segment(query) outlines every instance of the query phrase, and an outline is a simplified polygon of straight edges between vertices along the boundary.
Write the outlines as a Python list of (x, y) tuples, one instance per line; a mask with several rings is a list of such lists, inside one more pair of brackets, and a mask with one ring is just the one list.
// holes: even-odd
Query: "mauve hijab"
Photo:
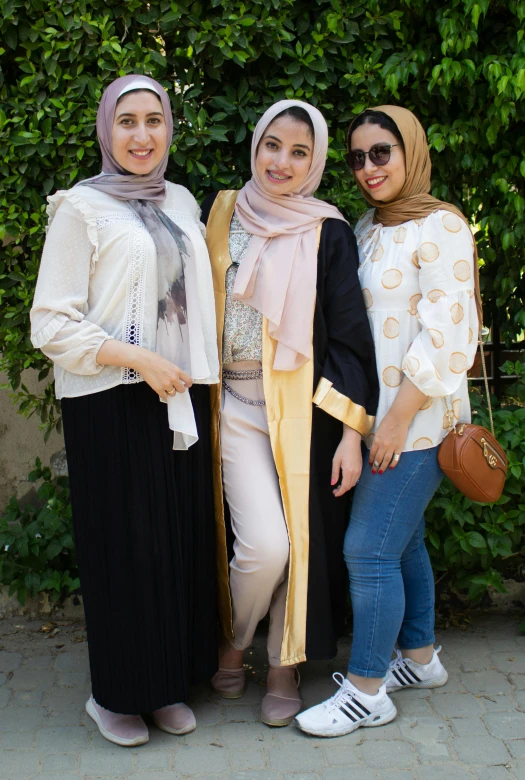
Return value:
[[(158, 82), (146, 76), (128, 75), (115, 80), (104, 90), (97, 114), (97, 134), (102, 153), (102, 174), (83, 181), (79, 186), (89, 186), (127, 203), (140, 219), (154, 241), (157, 255), (158, 309), (156, 352), (190, 374), (194, 382), (207, 384), (215, 382), (217, 356), (207, 348), (204, 337), (199, 305), (199, 286), (194, 248), (190, 237), (157, 205), (166, 199), (166, 183), (164, 175), (167, 166), (173, 130), (173, 122), (170, 102), (165, 90)], [(147, 174), (132, 174), (122, 168), (113, 155), (112, 146), (112, 131), (118, 100), (126, 94), (138, 90), (147, 90), (156, 94), (161, 102), (167, 130), (166, 148), (160, 163)], [(176, 393), (168, 399), (168, 415), (170, 428), (174, 431), (174, 449), (186, 449), (198, 440), (197, 430), (189, 393)]]
[[(251, 158), (252, 177), (240, 191), (236, 203), (236, 213), (244, 229), (252, 235), (247, 252), (238, 269), (234, 289), (234, 296), (261, 312), (268, 320), (268, 333), (277, 343), (273, 369), (293, 371), (311, 358), (311, 333), (316, 293), (317, 271), (317, 228), (326, 217), (346, 221), (336, 207), (313, 197), (320, 183), (325, 166), (328, 147), (328, 130), (326, 122), (318, 109), (305, 102), (294, 100), (282, 100), (270, 107), (259, 120), (252, 137)], [(268, 126), (285, 110), (294, 106), (303, 108), (311, 117), (315, 134), (311, 166), (307, 175), (298, 192), (285, 195), (274, 195), (267, 192), (257, 173), (255, 164), (258, 146)]]

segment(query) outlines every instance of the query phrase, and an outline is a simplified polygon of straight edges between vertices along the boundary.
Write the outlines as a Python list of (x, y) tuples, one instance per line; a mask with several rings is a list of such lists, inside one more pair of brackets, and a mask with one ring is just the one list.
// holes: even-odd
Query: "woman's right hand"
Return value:
[(192, 378), (173, 363), (159, 355), (140, 346), (128, 344), (116, 339), (110, 338), (103, 343), (97, 354), (97, 364), (102, 365), (111, 365), (131, 368), (139, 372), (152, 389), (164, 400), (178, 392), (182, 393), (192, 386)]
[(146, 355), (142, 355), (135, 367), (149, 385), (162, 399), (167, 400), (167, 398), (174, 395), (174, 391), (182, 393), (192, 386), (192, 381), (191, 377), (177, 366), (161, 356), (155, 353), (148, 351)]

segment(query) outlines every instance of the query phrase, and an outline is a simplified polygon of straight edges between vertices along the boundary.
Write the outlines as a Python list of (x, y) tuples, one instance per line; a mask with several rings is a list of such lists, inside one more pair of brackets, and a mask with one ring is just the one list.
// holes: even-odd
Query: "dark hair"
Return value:
[(272, 121), (270, 125), (278, 119), (283, 117), (288, 116), (297, 121), (305, 123), (308, 126), (309, 134), (314, 141), (315, 139), (315, 132), (312, 120), (308, 112), (303, 108), (299, 106), (292, 106), (285, 109), (276, 116)]
[(121, 101), (126, 97), (131, 94), (142, 92), (146, 92), (155, 95), (158, 99), (161, 104), (162, 102), (160, 97), (156, 91), (142, 87), (136, 89), (130, 90), (120, 95), (116, 103), (117, 107)]
[(366, 110), (360, 114), (351, 126), (348, 132), (347, 143), (348, 151), (351, 151), (351, 138), (354, 131), (359, 127), (368, 124), (378, 125), (382, 128), (392, 133), (404, 149), (404, 144), (402, 136), (395, 122), (386, 114), (380, 111)]

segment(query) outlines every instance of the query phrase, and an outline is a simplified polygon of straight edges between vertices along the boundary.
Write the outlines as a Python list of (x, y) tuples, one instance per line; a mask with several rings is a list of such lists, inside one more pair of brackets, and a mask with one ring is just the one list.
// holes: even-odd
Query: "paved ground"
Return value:
[[(197, 731), (181, 739), (151, 728), (150, 743), (137, 749), (120, 749), (103, 740), (83, 709), (89, 691), (87, 649), (81, 625), (59, 625), (55, 632), (41, 633), (42, 621), (11, 620), (0, 622), (0, 780), (95, 780), (177, 780), (184, 777), (205, 780), (396, 780), (498, 780), (525, 779), (525, 637), (517, 636), (517, 618), (479, 617), (468, 631), (448, 630), (438, 636), (444, 647), (442, 658), (450, 673), (449, 685), (437, 691), (404, 691), (393, 695), (399, 714), (393, 723), (381, 728), (360, 730), (351, 735), (329, 741), (308, 737), (293, 727), (272, 730), (258, 722), (262, 685), (262, 641), (259, 637), (252, 653), (254, 671), (246, 695), (235, 703), (224, 702), (203, 686), (192, 701), (198, 722)], [(335, 692), (330, 673), (344, 670), (349, 645), (345, 642), (337, 662), (306, 664), (303, 673), (303, 695), (308, 706)]]

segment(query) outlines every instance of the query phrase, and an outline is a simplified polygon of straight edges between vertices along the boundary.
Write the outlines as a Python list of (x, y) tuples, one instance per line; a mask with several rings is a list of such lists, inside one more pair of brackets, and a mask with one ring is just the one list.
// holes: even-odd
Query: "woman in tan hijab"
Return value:
[[(429, 195), (431, 167), (425, 132), (416, 117), (403, 107), (383, 106), (364, 112), (352, 123), (348, 136), (348, 162), (361, 192), (372, 208), (363, 215), (356, 228), (360, 260), (359, 276), (374, 338), (380, 387), (378, 411), (371, 433), (367, 437), (368, 461), (355, 492), (344, 550), (349, 573), (354, 619), (353, 642), (347, 677), (333, 675), (341, 689), (330, 699), (296, 717), (300, 729), (319, 736), (340, 736), (363, 726), (378, 726), (393, 720), (398, 712), (388, 693), (409, 687), (432, 688), (444, 685), (449, 677), (434, 648), (434, 587), (432, 570), (424, 542), (424, 512), (443, 476), (437, 462), (438, 447), (448, 431), (448, 408), (457, 421), (471, 421), (466, 374), (475, 357), (481, 312), (476, 249), (468, 223), (458, 209)], [(395, 660), (390, 661), (395, 644), (399, 647)]]

